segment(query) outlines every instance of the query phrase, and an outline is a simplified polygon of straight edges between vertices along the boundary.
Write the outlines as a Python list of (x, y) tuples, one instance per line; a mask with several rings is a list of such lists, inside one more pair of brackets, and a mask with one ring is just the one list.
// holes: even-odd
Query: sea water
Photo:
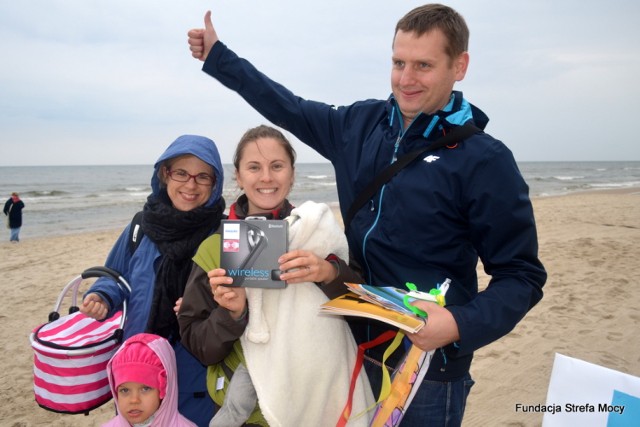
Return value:
[[(116, 166), (50, 166), (0, 167), (0, 199), (4, 203), (13, 191), (18, 192), (26, 206), (23, 212), (22, 239), (92, 231), (124, 228), (136, 212), (142, 208), (151, 190), (150, 185), (152, 165), (120, 165)], [(640, 187), (640, 162), (521, 162), (519, 167), (530, 188), (531, 197), (540, 197), (594, 190)], [(326, 203), (332, 206), (338, 206), (335, 175), (331, 163), (301, 163), (296, 165), (296, 180), (290, 196), (291, 203), (298, 205), (307, 200)], [(241, 194), (233, 177), (233, 165), (225, 165), (225, 179), (223, 194), (228, 206)]]
[[(151, 190), (152, 165), (120, 165), (102, 166), (46, 166), (0, 167), (0, 201), (4, 204), (12, 192), (18, 192), (25, 205), (23, 212), (23, 225), (20, 235), (21, 239), (68, 234), (90, 231), (107, 230), (125, 227), (137, 211), (141, 210)], [(296, 180), (289, 199), (296, 205), (308, 199), (337, 206), (337, 196), (335, 179), (331, 163), (296, 164)], [(224, 165), (225, 173), (223, 195), (228, 207), (241, 193), (234, 179), (233, 165)]]

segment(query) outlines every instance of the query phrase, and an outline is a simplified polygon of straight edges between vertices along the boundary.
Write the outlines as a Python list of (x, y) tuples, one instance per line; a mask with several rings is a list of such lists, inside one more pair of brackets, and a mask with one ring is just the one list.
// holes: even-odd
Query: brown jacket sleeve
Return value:
[(327, 259), (338, 271), (338, 276), (331, 282), (324, 284), (318, 284), (320, 288), (329, 299), (333, 299), (348, 292), (348, 289), (344, 283), (346, 282), (353, 283), (365, 283), (357, 265), (349, 265), (342, 259), (334, 255), (330, 255)]
[(178, 316), (182, 344), (203, 364), (208, 365), (219, 363), (231, 352), (233, 344), (242, 334), (247, 326), (248, 320), (246, 315), (239, 320), (234, 320), (227, 309), (218, 306), (212, 295), (207, 274), (201, 267), (194, 263), (186, 287)]

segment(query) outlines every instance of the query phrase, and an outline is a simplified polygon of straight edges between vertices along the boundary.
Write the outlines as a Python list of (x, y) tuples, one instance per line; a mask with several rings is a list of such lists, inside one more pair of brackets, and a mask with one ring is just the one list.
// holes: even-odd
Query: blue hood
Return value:
[(160, 181), (158, 177), (158, 171), (160, 166), (164, 161), (178, 156), (190, 154), (195, 156), (209, 165), (213, 168), (216, 180), (216, 184), (208, 201), (205, 205), (207, 207), (214, 205), (221, 197), (223, 187), (224, 177), (223, 169), (218, 150), (213, 140), (202, 136), (192, 135), (182, 135), (173, 142), (158, 159), (154, 166), (154, 173), (151, 180), (152, 194), (158, 195), (160, 188)]

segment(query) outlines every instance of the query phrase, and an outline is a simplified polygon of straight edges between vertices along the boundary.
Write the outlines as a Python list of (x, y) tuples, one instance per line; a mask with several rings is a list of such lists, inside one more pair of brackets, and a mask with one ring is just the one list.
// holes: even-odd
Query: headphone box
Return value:
[(220, 256), (220, 266), (225, 269), (227, 276), (234, 278), (232, 286), (267, 288), (277, 289), (286, 287), (286, 283), (280, 279), (280, 274), (278, 258), (288, 251), (288, 222), (284, 220), (268, 220), (261, 217), (251, 217), (244, 220), (222, 220), (222, 226)]

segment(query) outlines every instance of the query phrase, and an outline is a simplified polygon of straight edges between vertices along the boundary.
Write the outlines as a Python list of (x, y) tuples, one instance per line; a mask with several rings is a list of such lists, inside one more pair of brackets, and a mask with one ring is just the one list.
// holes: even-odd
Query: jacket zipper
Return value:
[[(389, 124), (392, 125), (393, 119), (397, 119), (399, 121), (400, 131), (394, 145), (394, 150), (390, 164), (393, 163), (397, 160), (397, 153), (403, 137), (415, 121), (422, 113), (419, 113), (411, 122), (407, 127), (407, 129), (404, 129), (404, 124), (402, 116), (399, 110), (394, 107), (392, 111)], [(363, 239), (362, 250), (362, 258), (364, 261), (364, 265), (367, 271), (367, 277), (371, 278), (371, 270), (368, 263), (366, 253), (366, 246), (368, 238), (371, 233), (376, 226), (379, 218), (382, 201), (385, 189), (386, 189), (386, 184), (382, 186), (378, 200), (378, 213), (373, 223), (367, 231)], [(372, 198), (369, 204), (369, 209), (374, 212), (375, 209), (375, 204)]]
[[(394, 150), (390, 164), (397, 161), (397, 153), (399, 149), (399, 146), (404, 136), (414, 123), (422, 114), (422, 113), (417, 114), (405, 130), (404, 127), (404, 123), (400, 112), (394, 107), (391, 114), (390, 125), (395, 117), (399, 120), (400, 127), (400, 131), (394, 145)], [(364, 261), (364, 265), (367, 271), (367, 276), (371, 278), (371, 272), (366, 255), (366, 244), (370, 234), (376, 226), (379, 218), (382, 201), (385, 189), (386, 189), (386, 184), (382, 186), (378, 200), (378, 213), (373, 223), (367, 231), (363, 239), (362, 250), (362, 258)], [(372, 198), (369, 204), (369, 209), (374, 212), (375, 209), (375, 204)], [(438, 118), (434, 116), (429, 127), (430, 128), (434, 125)]]
[[(386, 184), (381, 187), (380, 194), (378, 201), (378, 213), (373, 223), (367, 231), (363, 239), (362, 252), (362, 257), (364, 261), (364, 264), (367, 270), (367, 277), (371, 277), (371, 270), (368, 263), (366, 255), (366, 246), (368, 237), (375, 227), (376, 227), (380, 213), (380, 208), (382, 201), (383, 196), (386, 186)], [(394, 151), (392, 157), (391, 164), (397, 160), (397, 153), (404, 133), (401, 128), (401, 130), (394, 144)], [(369, 203), (369, 208), (372, 213), (375, 209), (375, 204), (372, 198)]]

